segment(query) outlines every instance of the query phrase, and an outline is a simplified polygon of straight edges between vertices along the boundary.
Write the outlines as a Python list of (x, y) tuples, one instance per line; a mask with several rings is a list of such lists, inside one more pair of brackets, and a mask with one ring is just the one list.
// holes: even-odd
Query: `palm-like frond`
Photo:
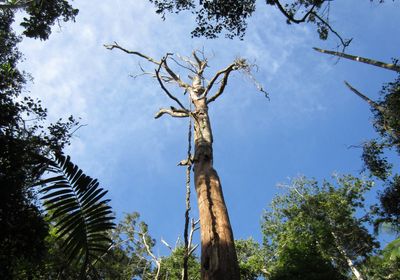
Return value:
[(111, 242), (106, 232), (114, 227), (112, 209), (108, 204), (109, 200), (104, 198), (107, 191), (100, 187), (98, 181), (86, 175), (75, 165), (71, 161), (69, 156), (57, 155), (55, 161), (50, 161), (51, 169), (57, 170), (58, 175), (44, 180), (38, 184), (45, 186), (39, 191), (43, 194), (44, 205), (57, 229), (58, 238), (63, 240), (63, 248), (67, 255), (69, 263), (76, 261), (82, 266), (82, 276), (90, 268), (92, 263), (101, 255), (106, 252)]

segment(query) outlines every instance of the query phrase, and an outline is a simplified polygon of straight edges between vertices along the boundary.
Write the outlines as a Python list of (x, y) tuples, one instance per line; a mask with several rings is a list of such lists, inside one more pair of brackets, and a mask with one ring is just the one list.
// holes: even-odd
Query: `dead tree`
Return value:
[[(158, 118), (165, 114), (178, 118), (191, 117), (194, 124), (194, 156), (179, 163), (183, 165), (194, 165), (194, 181), (198, 204), (200, 220), (201, 244), (201, 277), (205, 280), (234, 280), (240, 278), (239, 270), (235, 248), (233, 234), (227, 210), (219, 177), (213, 166), (213, 138), (208, 109), (209, 104), (221, 96), (227, 84), (229, 76), (233, 71), (242, 70), (248, 71), (251, 66), (243, 59), (238, 59), (225, 68), (219, 71), (208, 82), (204, 77), (204, 72), (207, 66), (207, 60), (203, 56), (199, 59), (200, 52), (193, 51), (192, 58), (181, 57), (178, 61), (172, 54), (168, 54), (159, 61), (139, 52), (127, 50), (116, 43), (104, 46), (111, 50), (115, 48), (127, 53), (143, 58), (156, 66), (154, 75), (160, 86), (167, 96), (177, 104), (178, 108), (173, 107), (163, 108), (156, 113), (155, 118)], [(165, 87), (169, 83), (173, 83), (179, 86), (185, 93), (189, 93), (190, 102), (194, 108), (190, 110)], [(190, 72), (191, 83), (187, 83), (169, 67), (169, 63), (174, 63)], [(218, 86), (217, 90), (213, 92), (213, 88)]]

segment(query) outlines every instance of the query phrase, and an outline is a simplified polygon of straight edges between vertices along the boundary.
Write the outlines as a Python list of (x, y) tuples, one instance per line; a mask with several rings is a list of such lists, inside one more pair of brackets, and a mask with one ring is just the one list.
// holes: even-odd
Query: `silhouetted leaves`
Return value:
[(51, 166), (58, 171), (59, 175), (42, 181), (39, 184), (46, 186), (39, 191), (44, 194), (42, 197), (46, 209), (50, 214), (52, 220), (56, 222), (57, 234), (59, 239), (63, 240), (62, 247), (68, 255), (68, 262), (74, 261), (82, 265), (81, 275), (85, 275), (88, 270), (93, 269), (92, 264), (100, 255), (106, 252), (111, 242), (107, 232), (115, 226), (111, 208), (108, 204), (109, 200), (104, 198), (107, 191), (100, 187), (98, 181), (86, 175), (75, 165), (70, 161), (70, 157), (58, 154), (55, 161), (51, 161)]

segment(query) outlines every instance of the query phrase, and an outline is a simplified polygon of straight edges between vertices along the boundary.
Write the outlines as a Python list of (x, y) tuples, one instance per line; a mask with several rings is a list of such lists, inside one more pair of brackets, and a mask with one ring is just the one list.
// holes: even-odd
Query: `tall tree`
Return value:
[[(201, 269), (202, 279), (239, 279), (239, 271), (233, 235), (219, 177), (213, 166), (213, 139), (211, 125), (208, 110), (208, 106), (222, 95), (227, 84), (229, 76), (234, 70), (250, 71), (250, 65), (243, 59), (239, 59), (216, 73), (207, 84), (204, 72), (208, 64), (207, 59), (198, 57), (202, 53), (193, 52), (193, 58), (183, 58), (183, 62), (177, 61), (170, 53), (159, 61), (138, 52), (127, 50), (116, 43), (104, 46), (111, 50), (115, 48), (125, 52), (145, 59), (156, 66), (155, 76), (166, 95), (177, 104), (179, 108), (172, 107), (160, 109), (154, 118), (158, 118), (165, 114), (179, 118), (190, 117), (194, 122), (194, 157), (188, 159), (180, 164), (194, 166), (194, 180), (197, 197), (200, 219), (201, 243)], [(176, 83), (184, 92), (189, 92), (190, 103), (194, 106), (193, 110), (186, 108), (181, 101), (168, 91), (164, 82)], [(191, 83), (186, 83), (170, 68), (169, 63), (174, 63), (190, 71)], [(212, 94), (213, 86), (219, 84), (218, 89)]]
[(380, 217), (376, 222), (377, 227), (380, 223), (389, 222), (398, 228), (400, 224), (400, 178), (398, 173), (393, 171), (393, 165), (388, 159), (387, 152), (393, 151), (400, 157), (400, 67), (398, 59), (393, 59), (392, 63), (383, 62), (364, 57), (356, 56), (344, 53), (314, 48), (317, 51), (327, 54), (363, 63), (398, 73), (398, 76), (391, 82), (384, 84), (380, 93), (380, 98), (375, 101), (345, 81), (346, 86), (355, 94), (369, 105), (374, 117), (373, 122), (374, 127), (379, 136), (364, 143), (362, 158), (364, 163), (365, 169), (369, 171), (371, 175), (383, 181), (386, 188), (379, 196), (381, 203), (381, 207), (376, 207), (375, 211)]
[[(361, 211), (364, 206), (364, 194), (372, 186), (371, 182), (365, 181), (349, 176), (344, 176), (337, 179), (337, 186), (326, 181), (320, 186), (316, 181), (303, 178), (296, 179), (288, 188), (288, 192), (275, 198), (271, 204), (271, 209), (265, 212), (264, 217), (263, 229), (266, 247), (269, 251), (271, 262), (268, 267), (270, 275), (281, 275), (287, 266), (295, 265), (297, 273), (303, 269), (309, 270), (306, 265), (311, 261), (316, 262), (316, 267), (322, 268), (320, 272), (335, 270), (343, 275), (331, 279), (341, 279), (350, 272), (359, 280), (365, 279), (357, 266), (357, 262), (369, 256), (373, 250), (378, 245), (365, 227), (363, 217), (358, 218), (355, 211)], [(303, 248), (306, 252), (303, 261), (298, 262), (297, 258), (301, 255)], [(313, 254), (317, 259), (312, 259)], [(286, 275), (283, 279), (289, 279)]]

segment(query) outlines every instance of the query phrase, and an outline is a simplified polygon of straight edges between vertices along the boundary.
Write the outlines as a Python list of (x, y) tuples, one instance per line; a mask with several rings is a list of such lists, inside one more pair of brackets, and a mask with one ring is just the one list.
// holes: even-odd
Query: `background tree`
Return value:
[[(365, 279), (357, 266), (358, 262), (366, 259), (378, 245), (364, 225), (365, 219), (356, 217), (356, 211), (362, 211), (364, 206), (364, 193), (370, 189), (372, 182), (360, 180), (351, 176), (337, 177), (337, 186), (325, 181), (320, 187), (316, 181), (303, 178), (296, 179), (288, 188), (288, 192), (275, 198), (271, 204), (271, 210), (265, 211), (263, 229), (265, 246), (269, 252), (271, 262), (267, 268), (271, 275), (278, 275), (276, 279), (289, 279), (291, 274), (286, 274), (285, 268), (292, 267), (292, 274), (301, 272), (305, 275), (311, 271), (310, 262), (320, 269), (314, 276), (318, 278), (325, 272), (334, 270), (338, 273), (330, 274), (334, 279), (343, 279), (350, 272), (358, 279)], [(317, 258), (312, 260), (312, 256)]]
[(266, 261), (266, 256), (265, 251), (254, 239), (251, 238), (247, 239), (235, 240), (235, 244), (238, 258), (241, 280), (255, 280), (262, 276), (266, 271), (265, 265)]
[(351, 55), (339, 52), (323, 50), (314, 47), (314, 49), (320, 52), (363, 63), (396, 72), (398, 74), (394, 81), (384, 84), (380, 93), (380, 97), (376, 102), (345, 81), (346, 86), (355, 94), (368, 103), (373, 114), (373, 125), (379, 136), (374, 139), (367, 141), (362, 145), (363, 149), (362, 159), (366, 170), (373, 176), (382, 181), (386, 188), (383, 192), (378, 195), (381, 203), (381, 207), (374, 207), (374, 211), (379, 217), (375, 222), (376, 227), (383, 223), (391, 223), (395, 228), (399, 229), (400, 223), (400, 183), (399, 174), (393, 171), (393, 165), (387, 157), (388, 153), (393, 152), (400, 157), (400, 66), (397, 59), (393, 59), (392, 63), (383, 62), (363, 57)]
[(21, 95), (26, 82), (30, 78), (27, 74), (18, 70), (17, 65), (22, 56), (16, 47), (21, 38), (14, 33), (11, 26), (14, 15), (12, 11), (0, 9), (0, 16), (0, 133), (0, 184), (1, 188), (0, 213), (1, 240), (0, 251), (0, 278), (7, 279), (12, 272), (12, 268), (16, 262), (29, 260), (35, 262), (39, 260), (43, 254), (44, 244), (44, 239), (47, 233), (47, 224), (43, 219), (42, 215), (36, 204), (36, 197), (34, 191), (28, 187), (38, 180), (45, 170), (48, 163), (42, 161), (42, 157), (48, 155), (53, 151), (60, 151), (69, 141), (71, 130), (77, 123), (72, 117), (65, 122), (60, 120), (54, 124), (49, 125), (45, 130), (44, 125), (47, 114), (46, 110), (42, 107), (40, 102), (29, 97)]
[(38, 206), (36, 192), (31, 186), (41, 183), (40, 179), (46, 170), (64, 172), (68, 175), (46, 179), (45, 183), (56, 182), (45, 190), (50, 192), (44, 198), (49, 200), (44, 204), (53, 211), (53, 217), (57, 216), (58, 222), (55, 226), (58, 230), (59, 238), (64, 238), (63, 247), (68, 253), (69, 260), (75, 257), (82, 268), (81, 275), (85, 273), (95, 253), (104, 250), (108, 240), (101, 232), (112, 227), (109, 207), (106, 200), (99, 201), (106, 193), (90, 178), (64, 158), (60, 163), (61, 167), (49, 159), (55, 154), (60, 153), (71, 137), (78, 123), (72, 116), (65, 122), (60, 120), (45, 127), (47, 112), (41, 105), (40, 101), (23, 95), (26, 82), (30, 79), (29, 75), (16, 68), (23, 55), (16, 48), (22, 37), (16, 35), (12, 28), (16, 11), (23, 10), (26, 14), (21, 24), (24, 28), (23, 35), (44, 40), (50, 35), (52, 26), (61, 19), (65, 21), (74, 19), (78, 12), (65, 0), (60, 1), (3, 1), (0, 5), (0, 94), (0, 190), (1, 194), (0, 211), (1, 242), (0, 249), (0, 278), (7, 279), (21, 277), (21, 268), (25, 273), (27, 278), (32, 278), (36, 269), (42, 262), (46, 254), (46, 243), (45, 238), (48, 234), (49, 226)]
[[(185, 250), (184, 246), (178, 244), (178, 246), (174, 249), (172, 251), (170, 255), (161, 259), (160, 279), (182, 279), (182, 271), (183, 267), (182, 260), (184, 256)], [(200, 263), (195, 255), (191, 254), (188, 260), (188, 279), (195, 280), (200, 280)]]
[(74, 21), (79, 11), (78, 9), (73, 8), (69, 1), (65, 0), (4, 0), (0, 2), (0, 8), (4, 11), (14, 12), (22, 9), (27, 14), (23, 18), (20, 24), (25, 30), (21, 33), (28, 37), (44, 40), (47, 40), (51, 33), (51, 29), (53, 25), (61, 20), (65, 21)]

